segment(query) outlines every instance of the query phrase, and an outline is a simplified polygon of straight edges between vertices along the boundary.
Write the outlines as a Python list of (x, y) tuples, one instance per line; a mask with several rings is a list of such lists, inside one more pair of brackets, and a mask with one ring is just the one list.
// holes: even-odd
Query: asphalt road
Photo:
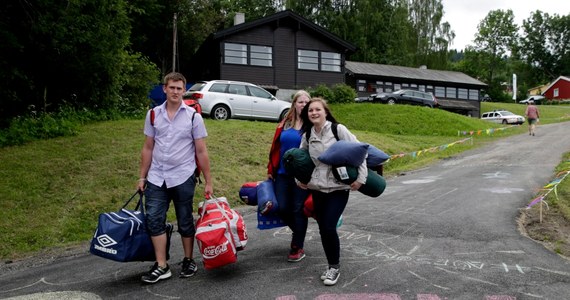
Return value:
[(560, 162), (562, 153), (570, 151), (570, 123), (538, 126), (536, 136), (521, 135), (509, 137), (436, 164), (389, 180), (387, 190), (379, 198), (370, 198), (356, 192), (352, 194), (339, 231), (341, 242), (341, 276), (336, 286), (326, 288), (319, 278), (326, 264), (315, 221), (310, 221), (306, 244), (306, 259), (298, 263), (287, 263), (286, 258), (291, 234), (286, 229), (258, 230), (253, 206), (242, 209), (248, 227), (249, 241), (246, 249), (240, 253), (236, 264), (209, 271), (200, 267), (197, 275), (188, 279), (178, 279), (182, 252), (178, 234), (174, 236), (172, 269), (174, 273), (172, 278), (153, 285), (143, 285), (139, 276), (150, 267), (150, 263), (117, 263), (87, 254), (87, 249), (78, 254), (60, 258), (37, 266), (5, 268), (0, 276), (0, 298), (27, 299), (274, 299), (283, 300), (306, 299), (334, 300), (389, 299), (570, 299), (570, 262), (521, 234), (517, 222), (519, 211), (528, 204), (537, 190), (550, 180), (555, 166)]

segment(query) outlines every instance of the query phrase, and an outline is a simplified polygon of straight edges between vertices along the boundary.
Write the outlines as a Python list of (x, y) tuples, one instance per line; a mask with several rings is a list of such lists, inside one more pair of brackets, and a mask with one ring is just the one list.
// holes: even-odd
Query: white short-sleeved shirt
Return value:
[(144, 127), (144, 135), (154, 138), (154, 148), (152, 154), (152, 162), (146, 179), (151, 183), (161, 187), (164, 182), (168, 188), (182, 184), (193, 174), (196, 168), (195, 147), (194, 140), (207, 137), (207, 133), (202, 116), (186, 104), (182, 103), (172, 121), (168, 117), (165, 103), (154, 108), (154, 127), (150, 121), (150, 110), (147, 114)]

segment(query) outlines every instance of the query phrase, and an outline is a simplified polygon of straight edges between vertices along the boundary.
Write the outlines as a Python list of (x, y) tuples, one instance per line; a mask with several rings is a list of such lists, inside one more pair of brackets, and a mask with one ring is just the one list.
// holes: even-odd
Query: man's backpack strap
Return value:
[(155, 113), (154, 109), (150, 109), (150, 120), (151, 126), (154, 126), (155, 114)]
[[(340, 140), (338, 134), (338, 128), (337, 128), (339, 123), (332, 123), (331, 125), (331, 129), (334, 136), (337, 141), (339, 141)], [(309, 140), (311, 134), (311, 130), (308, 130), (306, 133), (306, 140), (308, 144)]]

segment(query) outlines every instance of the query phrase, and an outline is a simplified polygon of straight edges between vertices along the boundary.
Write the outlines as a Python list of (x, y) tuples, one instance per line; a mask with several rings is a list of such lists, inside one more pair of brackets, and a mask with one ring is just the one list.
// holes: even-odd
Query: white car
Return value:
[(543, 100), (545, 99), (545, 97), (540, 95), (535, 95), (531, 96), (526, 99), (520, 101), (517, 103), (523, 104), (527, 104), (532, 101), (533, 103), (538, 104)]
[(226, 120), (232, 118), (254, 119), (265, 120), (280, 121), (286, 114), (291, 106), (290, 102), (280, 100), (264, 89), (256, 85), (245, 82), (221, 80), (215, 80), (211, 81), (200, 81), (191, 86), (182, 98), (197, 100), (201, 106), (202, 113), (216, 120)]
[(526, 121), (524, 117), (505, 110), (495, 110), (495, 111), (483, 113), (481, 117), (482, 120), (486, 120), (497, 123), (506, 124), (522, 124)]

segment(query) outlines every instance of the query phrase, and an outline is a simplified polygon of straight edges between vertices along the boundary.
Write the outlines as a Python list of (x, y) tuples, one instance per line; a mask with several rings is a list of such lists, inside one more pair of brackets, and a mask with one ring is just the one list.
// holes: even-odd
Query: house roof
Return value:
[(346, 49), (350, 52), (354, 52), (358, 49), (356, 46), (344, 40), (323, 28), (306, 19), (290, 10), (285, 10), (256, 20), (239, 24), (217, 32), (212, 35), (213, 40), (219, 39), (224, 37), (269, 23), (275, 22), (275, 24), (279, 25), (280, 21), (284, 19), (290, 19), (296, 21), (299, 27), (303, 26), (307, 29), (316, 33), (317, 35), (322, 36), (330, 40), (334, 43)]
[(544, 95), (545, 92), (549, 90), (550, 90), (551, 87), (555, 85), (558, 81), (563, 80), (570, 82), (570, 77), (564, 76), (559, 76), (556, 80), (551, 83), (542, 93), (541, 95)]
[(465, 74), (460, 72), (424, 69), (399, 66), (349, 61), (346, 61), (345, 67), (349, 73), (360, 75), (365, 75), (419, 80), (436, 82), (457, 83), (474, 85), (486, 88), (487, 84), (486, 84)]

